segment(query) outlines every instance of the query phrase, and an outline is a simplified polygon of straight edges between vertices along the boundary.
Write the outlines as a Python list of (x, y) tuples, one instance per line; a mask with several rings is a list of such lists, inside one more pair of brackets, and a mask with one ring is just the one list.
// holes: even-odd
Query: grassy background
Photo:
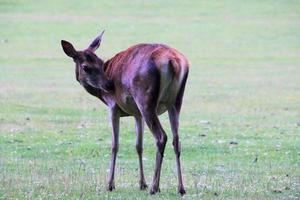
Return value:
[[(105, 106), (84, 91), (75, 79), (73, 62), (63, 54), (59, 40), (64, 39), (73, 42), (78, 49), (84, 49), (102, 29), (106, 29), (103, 43), (97, 54), (106, 59), (135, 43), (146, 42), (160, 42), (169, 44), (184, 53), (190, 59), (191, 67), (181, 118), (181, 134), (183, 171), (187, 194), (185, 199), (300, 199), (300, 16), (300, 1), (170, 1), (62, 1), (0, 0), (0, 187), (0, 199), (170, 199), (179, 198), (176, 192), (177, 184), (175, 161), (167, 116), (162, 114), (161, 119), (169, 137), (161, 177), (161, 193), (153, 197), (145, 191), (138, 191), (138, 162), (134, 147), (135, 141), (133, 118), (121, 119), (120, 148), (117, 161), (116, 192), (106, 193), (106, 178), (110, 155), (111, 131)], [(145, 171), (147, 183), (151, 183), (154, 168), (155, 146), (150, 132), (146, 129), (144, 155)]]

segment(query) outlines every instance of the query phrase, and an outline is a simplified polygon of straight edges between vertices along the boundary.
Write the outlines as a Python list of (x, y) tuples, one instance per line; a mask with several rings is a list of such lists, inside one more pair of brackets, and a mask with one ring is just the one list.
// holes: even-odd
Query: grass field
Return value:
[[(300, 199), (300, 1), (136, 1), (66, 1), (0, 0), (0, 199), (172, 199), (181, 198), (177, 194), (177, 181), (175, 157), (171, 143), (171, 134), (167, 116), (162, 114), (161, 119), (169, 136), (161, 177), (161, 193), (151, 197), (147, 191), (138, 191), (138, 161), (134, 146), (135, 142), (134, 121), (131, 117), (121, 119), (120, 148), (117, 161), (116, 178), (116, 191), (109, 193), (105, 188), (110, 156), (111, 131), (105, 106), (89, 94), (76, 82), (72, 60), (66, 57), (60, 46), (60, 39), (72, 41), (78, 49), (84, 49), (102, 29), (106, 29), (103, 42), (98, 54), (107, 59), (131, 45), (142, 42), (157, 42), (166, 43), (178, 49), (189, 58), (191, 65), (181, 116), (181, 133), (183, 172), (187, 194), (183, 199)], [(151, 134), (147, 128), (145, 135), (144, 156), (145, 171), (147, 183), (151, 183), (154, 168), (155, 144)]]

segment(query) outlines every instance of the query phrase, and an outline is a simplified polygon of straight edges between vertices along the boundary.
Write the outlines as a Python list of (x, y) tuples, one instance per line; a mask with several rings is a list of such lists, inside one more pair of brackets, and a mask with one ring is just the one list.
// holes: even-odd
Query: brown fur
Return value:
[[(162, 67), (165, 62), (172, 61), (172, 62), (176, 76), (178, 79), (180, 74), (181, 70), (181, 66), (188, 68), (188, 62), (186, 58), (180, 53), (177, 50), (161, 44), (139, 44), (131, 47), (117, 54), (109, 60), (104, 64), (104, 69), (108, 77), (112, 77), (116, 74), (122, 73), (124, 71), (133, 70), (137, 70), (136, 68), (143, 66), (149, 59), (153, 59), (158, 69)], [(187, 71), (187, 69), (182, 69), (183, 70)]]
[(154, 194), (159, 191), (159, 185), (161, 166), (163, 158), (165, 146), (167, 141), (167, 136), (158, 118), (158, 115), (168, 110), (173, 137), (173, 144), (176, 157), (177, 169), (179, 181), (178, 187), (178, 191), (181, 195), (185, 194), (181, 171), (179, 133), (178, 135), (179, 118), (185, 86), (188, 75), (188, 62), (186, 58), (175, 49), (162, 44), (139, 44), (131, 47), (117, 54), (112, 58), (105, 62), (94, 54), (95, 50), (100, 46), (102, 34), (96, 38), (86, 50), (82, 51), (76, 51), (71, 43), (62, 40), (63, 51), (72, 58), (76, 64), (76, 78), (83, 87), (91, 94), (97, 97), (109, 107), (111, 114), (111, 119), (113, 130), (112, 153), (108, 186), (109, 191), (114, 189), (114, 180), (115, 166), (119, 143), (119, 118), (123, 116), (135, 116), (137, 137), (136, 144), (136, 149), (139, 157), (140, 175), (140, 188), (144, 190), (147, 186), (144, 177), (142, 156), (143, 148), (143, 139), (144, 121), (146, 122), (154, 137), (156, 142), (157, 149), (155, 171), (150, 193)]

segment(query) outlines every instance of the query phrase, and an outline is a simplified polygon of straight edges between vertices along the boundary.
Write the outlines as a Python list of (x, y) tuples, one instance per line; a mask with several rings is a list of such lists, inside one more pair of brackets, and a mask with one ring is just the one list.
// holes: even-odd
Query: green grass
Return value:
[[(0, 199), (172, 199), (181, 198), (176, 194), (177, 184), (175, 157), (172, 147), (170, 129), (166, 115), (162, 115), (161, 119), (169, 137), (161, 177), (161, 193), (151, 197), (147, 191), (138, 191), (138, 162), (134, 147), (135, 141), (133, 118), (121, 119), (120, 148), (117, 161), (116, 191), (109, 193), (105, 189), (110, 156), (111, 131), (105, 106), (95, 98), (86, 93), (76, 81), (72, 61), (64, 55), (59, 42), (63, 38), (74, 43), (77, 48), (84, 49), (102, 29), (106, 29), (103, 43), (97, 54), (106, 60), (119, 51), (139, 42), (160, 42), (169, 44), (182, 52), (190, 59), (191, 67), (181, 117), (181, 138), (184, 181), (187, 191), (186, 199), (300, 199), (300, 6), (299, 1), (138, 1), (59, 1), (1, 0), (0, 5), (0, 188)], [(144, 161), (147, 184), (151, 183), (154, 165), (155, 145), (150, 132), (145, 130)]]

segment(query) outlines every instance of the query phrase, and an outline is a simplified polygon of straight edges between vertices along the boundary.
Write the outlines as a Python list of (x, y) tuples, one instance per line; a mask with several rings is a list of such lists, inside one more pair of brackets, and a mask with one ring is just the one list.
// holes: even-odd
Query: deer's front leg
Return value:
[(144, 125), (144, 120), (141, 118), (143, 117), (135, 117), (136, 127), (136, 149), (139, 159), (140, 181), (139, 179), (140, 189), (143, 190), (147, 188), (147, 185), (145, 181), (143, 166), (143, 159), (142, 161), (143, 153), (143, 143)]
[(112, 134), (112, 151), (110, 167), (110, 171), (108, 181), (108, 190), (111, 191), (114, 189), (115, 189), (114, 177), (116, 160), (118, 150), (119, 146), (119, 122), (120, 116), (117, 108), (116, 107), (112, 107), (110, 111), (110, 115), (112, 126), (113, 131)]

